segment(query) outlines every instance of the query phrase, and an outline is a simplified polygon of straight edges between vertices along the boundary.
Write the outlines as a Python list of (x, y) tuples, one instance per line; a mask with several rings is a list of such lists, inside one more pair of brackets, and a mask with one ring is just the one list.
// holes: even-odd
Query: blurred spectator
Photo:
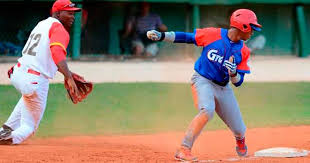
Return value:
[(82, 30), (81, 34), (82, 32), (81, 36), (82, 38), (86, 38), (85, 37), (87, 34), (86, 27), (88, 19), (88, 11), (86, 9), (82, 9), (82, 13), (81, 26), (81, 32)]
[(125, 24), (125, 29), (123, 33), (122, 38), (123, 39), (130, 37), (133, 39), (131, 41), (132, 51), (135, 56), (140, 56), (144, 55), (148, 57), (152, 56), (156, 56), (159, 50), (157, 43), (154, 42), (149, 40), (146, 36), (146, 32), (150, 30), (157, 30), (163, 32), (167, 31), (167, 27), (163, 24), (161, 19), (159, 15), (152, 13), (150, 13), (150, 4), (148, 3), (142, 2), (139, 7), (140, 11), (134, 16), (130, 16), (127, 20)]
[(19, 46), (11, 42), (9, 42), (3, 41), (5, 42), (0, 42), (0, 54), (4, 54), (8, 56), (21, 56), (21, 54), (22, 46)]
[(31, 32), (31, 31), (26, 32), (28, 31), (21, 29), (19, 29), (17, 33), (17, 37), (16, 35), (18, 41), (18, 45), (23, 47), (26, 43), (29, 36)]
[(30, 32), (26, 32), (25, 30), (19, 29), (16, 36), (17, 38), (17, 42), (15, 43), (8, 41), (0, 41), (0, 54), (3, 54), (9, 56), (21, 56), (21, 52), (24, 45), (27, 41), (28, 37), (28, 34), (30, 34)]

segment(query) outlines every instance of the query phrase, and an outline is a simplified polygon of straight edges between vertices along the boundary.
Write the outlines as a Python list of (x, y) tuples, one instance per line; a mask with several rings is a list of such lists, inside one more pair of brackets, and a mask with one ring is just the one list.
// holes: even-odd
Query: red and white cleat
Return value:
[(245, 138), (241, 139), (237, 139), (236, 137), (236, 146), (237, 144), (236, 149), (237, 154), (241, 157), (246, 157), (247, 155), (247, 147), (245, 143)]
[(189, 148), (182, 146), (176, 151), (175, 158), (175, 160), (182, 161), (197, 162), (198, 160), (199, 159), (191, 154), (191, 150)]

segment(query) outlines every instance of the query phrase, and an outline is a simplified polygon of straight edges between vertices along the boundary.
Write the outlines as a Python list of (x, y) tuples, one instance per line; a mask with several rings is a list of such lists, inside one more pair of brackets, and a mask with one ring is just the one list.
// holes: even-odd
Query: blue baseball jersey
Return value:
[(229, 30), (220, 28), (205, 28), (201, 29), (196, 29), (194, 33), (194, 43), (198, 46), (203, 46), (203, 50), (198, 60), (196, 61), (194, 69), (201, 75), (210, 80), (221, 83), (229, 83), (229, 76), (227, 68), (223, 65), (225, 60), (229, 60), (229, 58), (233, 55), (235, 59), (235, 63), (237, 64), (237, 72), (244, 73), (250, 73), (250, 68), (248, 62), (250, 54), (250, 50), (246, 46), (242, 40), (235, 42), (230, 41), (227, 35)]

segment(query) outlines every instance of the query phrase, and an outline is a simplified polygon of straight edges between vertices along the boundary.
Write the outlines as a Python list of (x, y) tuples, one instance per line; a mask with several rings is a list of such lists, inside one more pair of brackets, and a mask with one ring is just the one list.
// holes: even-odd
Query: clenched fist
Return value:
[(237, 69), (237, 65), (236, 65), (234, 56), (231, 56), (228, 61), (226, 59), (224, 62), (223, 66), (225, 66), (228, 70), (229, 75), (231, 76), (235, 76), (237, 72), (236, 71)]
[(160, 41), (162, 36), (161, 32), (159, 32), (155, 30), (152, 30), (147, 32), (147, 36), (150, 40), (155, 41)]

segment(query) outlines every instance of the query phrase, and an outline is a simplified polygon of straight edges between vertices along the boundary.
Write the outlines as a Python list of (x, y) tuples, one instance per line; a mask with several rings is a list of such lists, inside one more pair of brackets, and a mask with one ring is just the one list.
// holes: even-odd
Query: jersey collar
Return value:
[(226, 43), (230, 45), (235, 44), (242, 44), (242, 40), (240, 40), (236, 42), (231, 41), (228, 36), (228, 29), (221, 28), (221, 34), (223, 39)]

